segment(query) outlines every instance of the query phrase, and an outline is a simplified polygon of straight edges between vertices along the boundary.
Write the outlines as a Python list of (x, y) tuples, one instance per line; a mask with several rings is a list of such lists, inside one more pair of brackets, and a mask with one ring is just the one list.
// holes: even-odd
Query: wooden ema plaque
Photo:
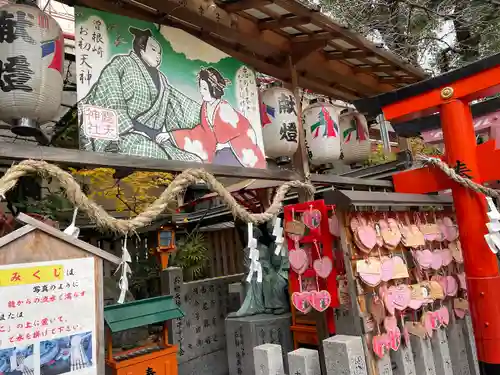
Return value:
[(76, 371), (83, 375), (100, 375), (105, 373), (105, 356), (103, 298), (103, 261), (108, 261), (118, 265), (121, 260), (117, 257), (32, 218), (20, 213), (17, 219), (26, 225), (0, 239), (0, 312), (0, 352), (5, 351), (16, 354), (17, 368), (22, 367), (22, 373), (35, 374), (43, 373), (44, 367), (64, 373)]

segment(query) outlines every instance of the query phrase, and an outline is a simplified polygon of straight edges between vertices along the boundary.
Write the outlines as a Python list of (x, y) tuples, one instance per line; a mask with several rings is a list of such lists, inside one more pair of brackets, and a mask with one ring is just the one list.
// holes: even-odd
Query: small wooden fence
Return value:
[[(127, 245), (132, 261), (130, 265), (132, 272), (130, 283), (130, 290), (136, 298), (141, 299), (161, 295), (160, 284), (160, 270), (157, 258), (154, 254), (156, 232), (142, 234), (128, 238)], [(244, 258), (243, 246), (234, 228), (227, 228), (214, 231), (203, 232), (206, 241), (208, 252), (208, 258), (204, 271), (206, 278), (210, 278), (235, 275), (244, 272), (243, 262)], [(123, 238), (108, 238), (96, 236), (81, 239), (93, 245), (120, 257), (122, 253)], [(104, 277), (113, 277), (116, 268), (108, 262), (104, 262)], [(180, 233), (178, 237), (184, 235)]]

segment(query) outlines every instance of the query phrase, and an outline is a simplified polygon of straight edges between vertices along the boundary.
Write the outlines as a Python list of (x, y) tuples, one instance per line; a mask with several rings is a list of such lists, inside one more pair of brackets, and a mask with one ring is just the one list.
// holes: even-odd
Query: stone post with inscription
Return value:
[[(184, 317), (167, 323), (169, 331), (169, 341), (179, 346), (178, 360), (179, 366), (178, 375), (197, 374), (224, 375), (228, 373), (226, 349), (226, 335), (224, 321), (229, 313), (238, 309), (240, 305), (239, 296), (233, 293), (229, 294), (229, 285), (241, 279), (242, 275), (235, 275), (190, 282), (183, 282), (182, 269), (175, 267), (168, 267), (162, 274), (162, 288), (164, 294), (173, 295), (176, 302), (185, 313)], [(234, 341), (231, 346), (235, 345)]]
[(412, 335), (410, 339), (412, 347), (416, 370), (418, 375), (437, 375), (436, 371), (430, 339), (417, 337)]
[(339, 374), (354, 375), (368, 375), (362, 339), (360, 336), (337, 335), (324, 340), (323, 343), (326, 365), (327, 375), (335, 375)]
[(407, 342), (409, 343), (402, 344), (398, 350), (394, 352), (391, 352), (391, 358), (394, 362), (395, 368), (393, 371), (393, 375), (417, 375), (412, 351), (411, 342)]
[(465, 338), (465, 347), (467, 354), (468, 361), (471, 373), (471, 375), (480, 375), (477, 353), (475, 338), (472, 325), (471, 317), (468, 315), (466, 315), (462, 322), (463, 331)]
[(453, 375), (453, 370), (448, 342), (447, 334), (445, 329), (441, 328), (436, 330), (431, 340), (435, 366), (437, 374), (448, 375)]
[(288, 353), (288, 357), (289, 375), (321, 375), (321, 371), (319, 359), (319, 354), (317, 350), (303, 348), (298, 349)]
[(283, 357), (281, 345), (277, 344), (263, 344), (253, 348), (254, 366), (256, 375), (284, 375)]

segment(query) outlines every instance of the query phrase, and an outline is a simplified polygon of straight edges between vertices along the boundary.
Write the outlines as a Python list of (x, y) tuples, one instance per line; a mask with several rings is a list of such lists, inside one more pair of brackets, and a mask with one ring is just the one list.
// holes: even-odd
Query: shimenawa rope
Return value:
[(309, 195), (314, 194), (315, 189), (311, 184), (299, 181), (286, 182), (278, 188), (270, 206), (264, 213), (251, 213), (239, 204), (231, 194), (214, 176), (202, 169), (188, 169), (177, 176), (154, 202), (146, 208), (144, 212), (130, 219), (118, 219), (111, 216), (99, 205), (87, 197), (82, 191), (80, 186), (71, 174), (52, 164), (43, 161), (31, 160), (26, 160), (9, 168), (0, 181), (0, 197), (4, 197), (7, 192), (13, 188), (21, 177), (28, 175), (37, 175), (43, 178), (51, 177), (58, 180), (68, 200), (81, 210), (87, 213), (90, 219), (100, 228), (124, 234), (132, 233), (139, 228), (146, 226), (167, 209), (169, 203), (176, 202), (179, 195), (191, 185), (203, 180), (213, 192), (217, 193), (228, 206), (234, 216), (244, 221), (257, 224), (268, 221), (279, 214), (286, 194), (290, 189), (295, 188), (303, 189)]
[(484, 186), (473, 181), (458, 174), (454, 169), (450, 167), (444, 162), (440, 158), (428, 157), (423, 155), (419, 155), (418, 159), (422, 160), (425, 164), (431, 165), (437, 167), (450, 178), (461, 185), (470, 189), (476, 192), (481, 193), (488, 196), (496, 198), (500, 197), (500, 191)]

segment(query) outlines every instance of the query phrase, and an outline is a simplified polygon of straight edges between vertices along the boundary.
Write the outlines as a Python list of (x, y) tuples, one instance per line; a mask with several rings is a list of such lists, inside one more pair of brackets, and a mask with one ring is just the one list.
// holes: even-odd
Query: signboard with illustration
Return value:
[(260, 121), (258, 95), (255, 73), (239, 61), (180, 30), (81, 7), (75, 7), (80, 140), (81, 148), (88, 151), (109, 152), (163, 159), (200, 162), (247, 167), (266, 168)]
[(97, 375), (96, 356), (96, 327), (94, 269), (94, 258), (74, 259), (0, 266), (0, 374), (56, 375), (71, 373), (86, 375)]

